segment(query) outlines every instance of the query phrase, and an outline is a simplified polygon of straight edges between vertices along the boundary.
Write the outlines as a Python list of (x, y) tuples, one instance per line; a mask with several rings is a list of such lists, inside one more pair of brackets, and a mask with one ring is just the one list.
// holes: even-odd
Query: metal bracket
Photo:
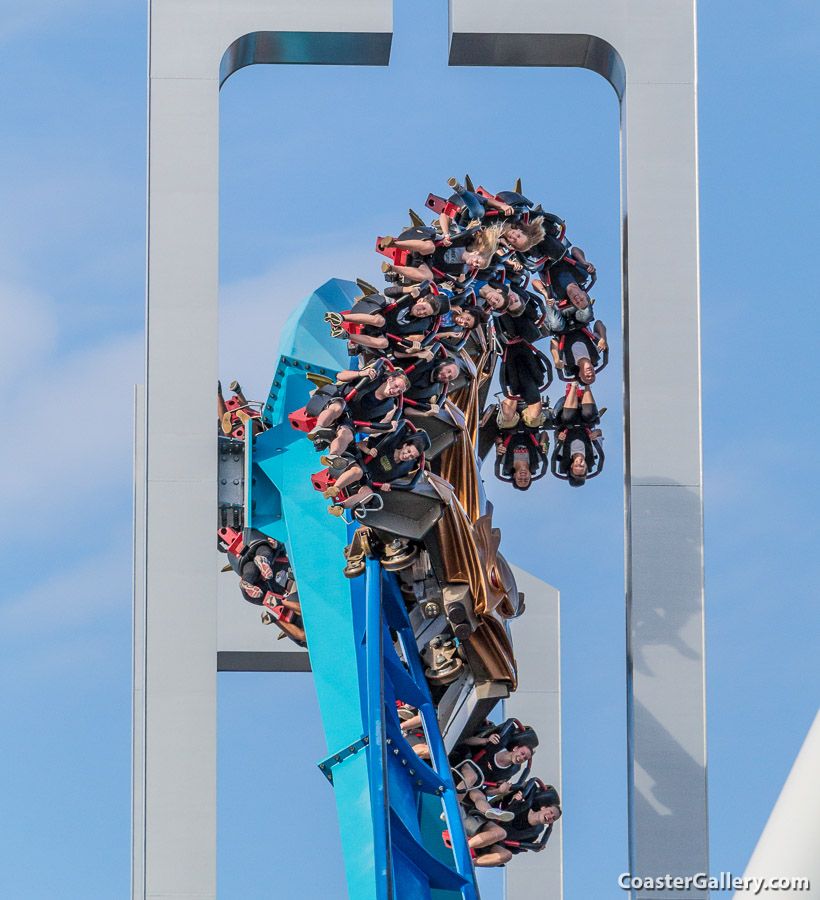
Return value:
[(369, 745), (369, 736), (365, 735), (353, 743), (339, 751), (329, 756), (318, 764), (319, 768), (331, 784), (333, 784), (333, 776), (332, 771), (333, 767), (339, 764), (360, 751)]
[(319, 367), (292, 357), (281, 356), (278, 363), (271, 389), (262, 412), (262, 420), (269, 426), (274, 424), (272, 416), (274, 405), (285, 382), (285, 377), (287, 370), (294, 369), (304, 373), (308, 379), (312, 375), (322, 376), (335, 381), (336, 371), (323, 367)]

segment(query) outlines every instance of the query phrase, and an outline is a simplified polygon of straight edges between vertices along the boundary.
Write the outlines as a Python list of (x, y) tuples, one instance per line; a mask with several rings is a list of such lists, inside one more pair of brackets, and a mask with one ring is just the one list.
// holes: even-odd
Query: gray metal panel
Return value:
[[(368, 62), (386, 62), (393, 17), (391, 0), (360, 0), (353, 7), (324, 0), (308, 0), (297, 4), (276, 0), (150, 0), (149, 77), (146, 511), (145, 568), (137, 564), (137, 583), (145, 572), (146, 599), (144, 723), (135, 719), (134, 898), (214, 900), (216, 893), (216, 756), (217, 568), (214, 563), (214, 515), (216, 499), (215, 388), (217, 377), (218, 130), (220, 64), (228, 48), (241, 37), (258, 32), (299, 32), (307, 35), (311, 62), (320, 63), (331, 33), (348, 34), (348, 53), (368, 47)], [(144, 819), (139, 800), (139, 733), (145, 727)], [(135, 665), (139, 659), (140, 635), (135, 627)], [(269, 52), (265, 62), (292, 61)], [(142, 707), (135, 682), (135, 710)], [(310, 32), (322, 35), (311, 46)], [(360, 63), (335, 57), (334, 62)], [(349, 34), (360, 33), (352, 45)]]
[[(225, 54), (235, 42), (247, 35), (277, 34), (286, 39), (287, 33), (302, 33), (309, 46), (311, 36), (317, 35), (309, 59), (314, 64), (325, 64), (330, 61), (322, 52), (323, 48), (336, 64), (361, 64), (353, 52), (367, 52), (369, 64), (387, 65), (385, 35), (392, 35), (392, 2), (388, 0), (359, 0), (354, 4), (341, 4), (333, 0), (306, 0), (300, 3), (291, 3), (284, 0), (151, 0), (150, 42), (152, 78), (201, 78), (211, 81), (214, 89), (218, 88), (219, 68)], [(256, 62), (272, 63), (293, 62), (294, 45), (285, 40)], [(329, 32), (346, 36), (350, 56), (340, 58), (335, 42), (325, 42)], [(349, 36), (359, 34), (372, 39), (354, 47), (349, 44)]]
[(598, 71), (612, 83), (622, 102), (623, 321), (625, 366), (627, 559), (629, 754), (631, 871), (634, 875), (681, 874), (708, 871), (706, 798), (702, 532), (695, 8), (692, 0), (572, 0), (522, 0), (510, 5), (490, 0), (450, 0), (452, 65), (574, 65)]
[(213, 563), (216, 468), (213, 389), (216, 382), (217, 280), (217, 157), (218, 95), (214, 85), (202, 79), (153, 79), (150, 94), (149, 233), (147, 373), (147, 544), (146, 710), (145, 897), (216, 897), (216, 574)]
[[(560, 609), (560, 595), (558, 590), (518, 567), (512, 566), (516, 582), (526, 597), (526, 611), (523, 617), (510, 623), (519, 669), (519, 688), (505, 702), (505, 713), (533, 726), (540, 737), (532, 772), (556, 787), (562, 798)], [(540, 897), (556, 900), (563, 898), (563, 847), (562, 822), (558, 820), (546, 848), (538, 854), (528, 853), (518, 856), (505, 869), (506, 896), (511, 898)], [(534, 884), (538, 884), (538, 893), (532, 892)]]
[[(301, 649), (284, 649), (276, 651), (219, 651), (217, 655), (217, 669), (221, 672), (311, 672), (310, 660), (307, 651)], [(292, 648), (296, 645), (288, 642)]]
[[(642, 553), (639, 567), (634, 561), (630, 573), (631, 605), (628, 634), (628, 655), (631, 684), (630, 720), (633, 768), (630, 789), (632, 815), (634, 874), (665, 873), (687, 875), (707, 871), (708, 831), (704, 823), (693, 824), (692, 809), (706, 816), (706, 768), (702, 585), (702, 519), (700, 494), (694, 487), (635, 486), (631, 493), (631, 537)], [(670, 868), (652, 869), (661, 861)], [(703, 896), (694, 890), (686, 898)]]

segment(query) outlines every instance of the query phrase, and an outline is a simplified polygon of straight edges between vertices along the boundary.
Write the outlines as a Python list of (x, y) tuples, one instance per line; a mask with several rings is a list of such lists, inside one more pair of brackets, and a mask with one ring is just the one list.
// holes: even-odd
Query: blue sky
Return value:
[[(117, 898), (127, 896), (129, 866), (131, 385), (141, 380), (144, 296), (145, 8), (133, 0), (36, 0), (1, 15), (0, 297), (6, 322), (1, 359), (9, 433), (3, 444), (4, 578), (0, 616), (0, 794), (6, 814), (0, 827), (0, 896), (12, 898)], [(816, 164), (820, 13), (810, 0), (769, 3), (713, 0), (699, 9), (700, 131), (710, 822), (712, 870), (741, 872), (818, 706), (816, 513), (810, 486), (818, 462), (811, 400), (818, 367), (810, 348), (818, 317), (812, 269), (818, 237)], [(430, 191), (465, 171), (496, 188), (521, 175), (527, 192), (567, 218), (572, 237), (600, 267), (597, 313), (617, 333), (619, 291), (617, 106), (610, 87), (588, 71), (447, 70), (444, 2), (399, 0), (390, 69), (253, 68), (237, 73), (223, 89), (221, 167), (221, 378), (240, 378), (250, 395), (266, 389), (275, 348), (248, 356), (247, 337), (274, 333), (292, 304), (330, 276), (378, 278), (379, 259), (370, 250), (376, 233), (394, 233)], [(621, 500), (616, 352), (598, 399), (607, 406), (608, 472), (577, 497), (553, 483), (514, 497), (495, 492), (506, 551), (515, 562), (543, 559), (539, 573), (563, 590), (566, 897), (613, 895), (626, 855)], [(220, 878), (224, 897), (271, 897), (274, 876), (309, 900), (338, 895), (342, 883), (331, 791), (313, 766), (324, 753), (308, 677), (222, 676), (220, 686)], [(512, 134), (460, 126), (476, 102), (490, 114), (520, 95), (523, 112), (511, 122)], [(567, 97), (583, 127), (577, 141), (557, 141), (546, 101), (557, 91)], [(326, 848), (322, 867), (298, 850), (310, 833)], [(309, 829), (292, 811), (302, 805), (321, 819)], [(547, 524), (536, 534), (515, 525), (537, 516)], [(456, 125), (452, 140), (437, 137), (443, 119)], [(284, 815), (288, 838), (272, 839)], [(560, 540), (567, 527), (584, 540)]]

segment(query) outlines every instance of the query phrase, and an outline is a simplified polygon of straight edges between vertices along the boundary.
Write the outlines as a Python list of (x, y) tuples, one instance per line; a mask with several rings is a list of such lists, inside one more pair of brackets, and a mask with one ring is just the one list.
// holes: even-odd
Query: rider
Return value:
[(553, 787), (534, 779), (503, 803), (505, 812), (512, 817), (502, 825), (490, 821), (468, 840), (468, 846), (475, 851), (475, 865), (482, 867), (500, 866), (510, 861), (513, 855), (530, 848), (525, 845), (538, 845), (531, 849), (541, 849), (549, 838), (554, 824), (562, 815), (559, 795)]
[(587, 478), (599, 474), (603, 466), (602, 433), (599, 429), (591, 430), (599, 421), (600, 415), (589, 386), (571, 383), (565, 398), (556, 405), (553, 415), (556, 428), (556, 443), (551, 462), (553, 474), (568, 481), (571, 487), (582, 487)]
[[(307, 437), (316, 444), (328, 446), (332, 454), (343, 454), (353, 440), (356, 431), (365, 432), (395, 430), (395, 423), (400, 408), (398, 400), (411, 383), (403, 369), (386, 367), (377, 368), (378, 363), (360, 370), (343, 370), (336, 375), (338, 384), (317, 389), (305, 409), (307, 416), (316, 416), (316, 424)], [(346, 387), (351, 382), (364, 379), (370, 380), (353, 392)]]
[[(342, 455), (331, 454), (321, 457), (321, 462), (338, 474), (334, 483), (323, 491), (323, 497), (337, 500), (328, 510), (333, 515), (342, 516), (345, 510), (360, 505), (374, 494), (374, 488), (388, 493), (395, 482), (418, 471), (419, 460), (430, 445), (428, 434), (422, 430), (406, 434), (405, 427), (400, 426), (396, 433), (375, 442), (363, 442), (357, 446), (355, 453)], [(363, 482), (356, 492), (343, 499), (337, 499), (343, 489), (349, 489), (359, 482)]]

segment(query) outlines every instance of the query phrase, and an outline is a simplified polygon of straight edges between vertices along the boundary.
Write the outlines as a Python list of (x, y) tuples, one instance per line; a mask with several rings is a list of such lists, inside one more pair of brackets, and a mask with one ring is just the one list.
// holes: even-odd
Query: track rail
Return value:
[[(309, 479), (317, 464), (311, 443), (288, 425), (287, 412), (304, 405), (313, 386), (305, 375), (334, 373), (348, 364), (345, 357), (337, 358), (339, 342), (321, 343), (314, 321), (326, 308), (347, 304), (356, 285), (331, 281), (293, 313), (280, 344), (280, 359), (263, 415), (270, 429), (248, 440), (249, 458), (246, 524), (284, 542), (298, 584), (311, 661), (329, 754), (318, 766), (333, 785), (336, 795), (349, 895), (354, 900), (480, 900), (446, 753), (413, 631), (395, 575), (383, 569), (377, 560), (368, 560), (365, 574), (352, 580), (343, 577), (343, 550), (354, 530), (328, 516)], [(396, 706), (397, 699), (418, 707), (431, 755), (430, 765), (418, 758), (401, 732)], [(448, 827), (454, 849), (445, 847), (441, 834)]]

